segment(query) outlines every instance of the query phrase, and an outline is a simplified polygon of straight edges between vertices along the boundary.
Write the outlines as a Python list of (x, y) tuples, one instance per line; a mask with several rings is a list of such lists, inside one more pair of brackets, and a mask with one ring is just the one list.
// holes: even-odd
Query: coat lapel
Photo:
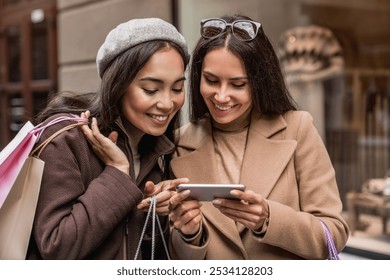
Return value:
[(267, 119), (261, 117), (257, 112), (253, 113), (250, 128), (248, 134), (248, 140), (243, 162), (242, 166), (240, 183), (244, 184), (247, 188), (255, 191), (267, 198), (293, 155), (297, 144), (295, 140), (284, 140), (280, 137), (270, 138), (275, 134), (286, 129), (286, 124), (284, 120), (281, 116)]
[(198, 147), (195, 150), (191, 152), (172, 159), (171, 164), (172, 170), (177, 178), (183, 177), (187, 177), (191, 179), (191, 183), (218, 183), (218, 175), (216, 171), (216, 161), (214, 156), (214, 148), (212, 139), (211, 134), (206, 134), (199, 142), (198, 144), (195, 143), (196, 139), (190, 144)]

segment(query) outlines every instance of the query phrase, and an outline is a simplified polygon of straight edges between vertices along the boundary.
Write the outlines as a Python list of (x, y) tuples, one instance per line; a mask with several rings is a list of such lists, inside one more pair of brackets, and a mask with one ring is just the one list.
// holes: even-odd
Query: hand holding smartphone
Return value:
[(230, 191), (235, 189), (245, 191), (245, 186), (241, 184), (179, 184), (176, 191), (180, 192), (186, 190), (190, 190), (190, 197), (196, 199), (200, 201), (211, 201), (217, 198), (235, 199), (230, 193)]

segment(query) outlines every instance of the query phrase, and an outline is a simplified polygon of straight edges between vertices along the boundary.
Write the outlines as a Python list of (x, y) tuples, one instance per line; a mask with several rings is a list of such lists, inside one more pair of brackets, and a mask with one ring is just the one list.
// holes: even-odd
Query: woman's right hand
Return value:
[[(107, 165), (112, 166), (129, 175), (129, 169), (130, 165), (128, 160), (126, 156), (123, 152), (116, 144), (118, 137), (118, 133), (115, 131), (111, 132), (108, 137), (105, 137), (100, 131), (98, 127), (96, 118), (92, 118), (91, 128), (88, 124), (80, 126), (87, 140), (91, 145), (96, 155)], [(90, 117), (90, 112), (86, 111), (85, 113), (81, 113), (81, 117), (88, 118)]]
[(188, 199), (190, 193), (189, 189), (178, 193), (177, 193), (172, 196), (169, 201), (169, 209), (170, 213), (169, 216), (170, 220), (175, 228), (179, 230), (182, 234), (187, 235), (194, 235), (199, 231), (200, 227), (200, 223), (202, 219), (202, 213), (200, 209), (202, 205), (198, 200)]

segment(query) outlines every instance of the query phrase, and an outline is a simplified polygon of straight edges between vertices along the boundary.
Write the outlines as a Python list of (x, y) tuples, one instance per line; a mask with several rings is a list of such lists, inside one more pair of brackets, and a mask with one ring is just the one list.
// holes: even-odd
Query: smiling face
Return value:
[(144, 133), (155, 136), (162, 135), (166, 130), (169, 123), (177, 112), (182, 106), (184, 102), (184, 83), (185, 79), (184, 74), (185, 70), (183, 60), (179, 53), (176, 49), (169, 47), (160, 50), (153, 55), (132, 81), (122, 99), (122, 111), (127, 120), (134, 126)]
[(241, 59), (225, 48), (219, 48), (209, 52), (204, 59), (202, 67), (202, 73), (200, 85), (200, 91), (202, 96), (211, 115), (216, 122), (222, 124), (226, 124), (235, 120), (244, 114), (252, 106), (252, 96), (245, 67)]

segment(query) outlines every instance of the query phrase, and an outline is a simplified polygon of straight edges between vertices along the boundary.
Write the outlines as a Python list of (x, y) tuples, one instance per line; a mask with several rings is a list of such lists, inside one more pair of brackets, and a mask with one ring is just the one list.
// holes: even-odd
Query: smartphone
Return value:
[(230, 193), (230, 191), (236, 189), (244, 191), (245, 190), (245, 186), (241, 184), (179, 184), (176, 191), (180, 192), (186, 190), (190, 190), (190, 197), (196, 199), (200, 201), (211, 201), (217, 198), (236, 199)]

